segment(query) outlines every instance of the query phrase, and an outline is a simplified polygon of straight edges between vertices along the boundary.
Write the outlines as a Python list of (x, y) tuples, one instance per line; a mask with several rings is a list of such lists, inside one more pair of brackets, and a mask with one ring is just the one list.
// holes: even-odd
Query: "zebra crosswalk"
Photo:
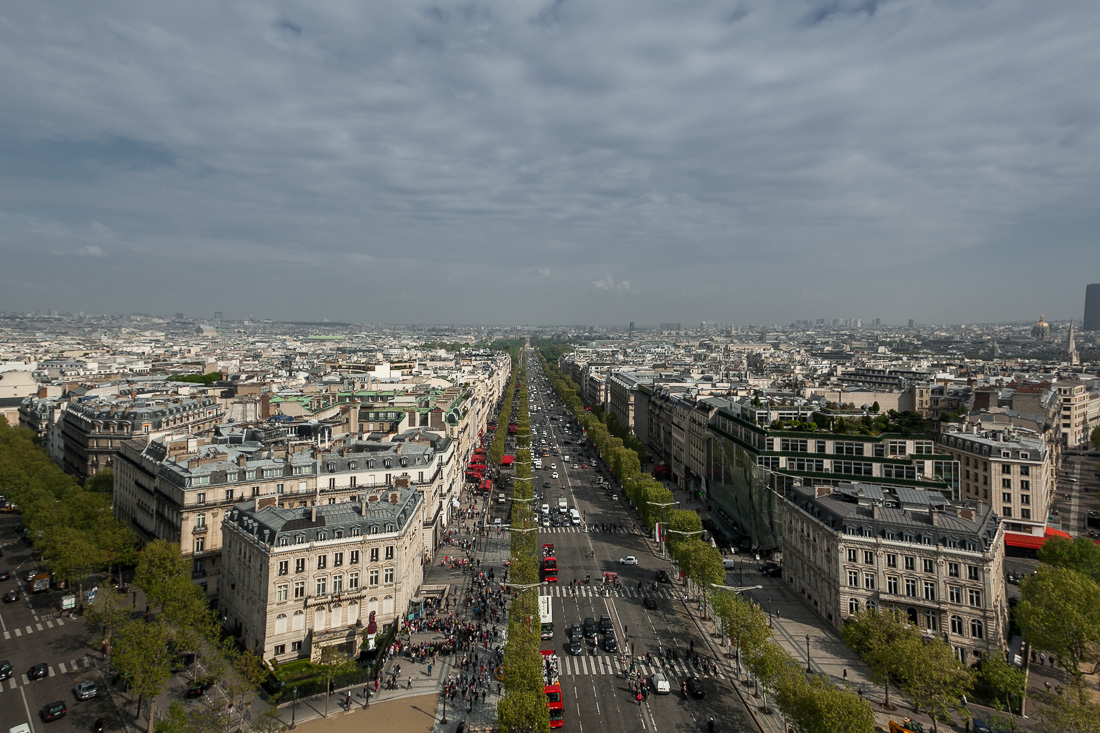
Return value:
[(44, 617), (36, 616), (36, 623), (22, 627), (14, 627), (13, 629), (3, 632), (3, 640), (9, 640), (14, 637), (20, 637), (43, 631), (48, 628), (51, 629), (57, 626), (62, 626), (66, 623), (60, 618)]
[[(560, 661), (560, 673), (565, 676), (621, 676), (625, 669), (629, 670), (629, 665), (623, 665), (620, 656), (607, 654), (587, 655), (577, 656), (563, 656)], [(729, 679), (728, 674), (722, 665), (709, 666), (710, 671), (705, 672), (681, 660), (665, 660), (651, 664), (640, 662), (636, 663), (637, 673), (646, 678), (657, 672), (663, 672), (671, 682), (693, 676), (702, 678), (721, 679)]]
[(659, 585), (657, 590), (644, 587), (639, 591), (636, 586), (626, 585), (621, 585), (617, 588), (606, 588), (600, 583), (581, 584), (578, 588), (567, 581), (563, 581), (558, 585), (543, 586), (540, 594), (556, 597), (573, 597), (573, 587), (576, 587), (576, 597), (630, 597), (639, 598), (643, 597), (672, 599), (682, 598), (683, 594), (668, 586)]
[[(53, 677), (73, 673), (79, 673), (92, 665), (91, 657), (83, 655), (83, 657), (65, 662), (60, 662), (55, 665), (48, 665), (47, 677)], [(13, 675), (6, 680), (0, 681), (0, 693), (6, 692), (31, 683), (25, 671), (21, 674)]]

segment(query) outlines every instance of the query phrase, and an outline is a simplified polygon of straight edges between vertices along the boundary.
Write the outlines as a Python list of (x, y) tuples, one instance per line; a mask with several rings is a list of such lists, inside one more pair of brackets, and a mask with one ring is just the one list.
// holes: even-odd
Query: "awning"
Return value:
[(1007, 546), (1031, 549), (1038, 549), (1043, 546), (1047, 540), (1053, 537), (1058, 537), (1068, 539), (1073, 539), (1072, 536), (1065, 532), (1054, 528), (1047, 527), (1043, 536), (1030, 535), (1026, 534), (1006, 532), (1005, 537), (1005, 541)]
[(515, 461), (514, 456), (510, 455), (504, 455), (501, 461), (502, 465), (510, 465)]

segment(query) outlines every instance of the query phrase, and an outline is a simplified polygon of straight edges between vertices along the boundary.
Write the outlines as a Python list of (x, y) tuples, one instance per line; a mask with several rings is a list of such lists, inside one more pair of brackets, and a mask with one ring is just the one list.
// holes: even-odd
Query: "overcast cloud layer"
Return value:
[(5, 4), (0, 22), (0, 311), (44, 309), (163, 313), (394, 322), (650, 323), (711, 321), (765, 323), (824, 317), (959, 322), (1081, 317), (1085, 283), (1100, 281), (1100, 4), (1094, 2), (683, 2), (632, 0), (436, 4), (404, 2), (227, 3), (71, 2)]

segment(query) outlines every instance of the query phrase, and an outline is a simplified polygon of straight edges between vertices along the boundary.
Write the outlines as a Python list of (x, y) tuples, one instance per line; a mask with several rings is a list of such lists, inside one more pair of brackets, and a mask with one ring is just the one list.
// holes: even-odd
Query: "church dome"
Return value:
[(1036, 322), (1031, 331), (1032, 338), (1039, 340), (1049, 340), (1051, 328), (1049, 323), (1045, 321), (1045, 317), (1041, 313), (1039, 320)]

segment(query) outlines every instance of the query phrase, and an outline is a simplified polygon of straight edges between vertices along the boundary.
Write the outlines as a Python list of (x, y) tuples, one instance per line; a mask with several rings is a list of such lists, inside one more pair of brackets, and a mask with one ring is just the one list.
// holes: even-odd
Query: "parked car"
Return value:
[(64, 701), (55, 701), (42, 707), (39, 713), (41, 718), (45, 722), (50, 722), (61, 718), (65, 716), (67, 711)]
[(732, 558), (723, 558), (723, 567), (727, 569), (735, 568), (737, 565), (736, 559)]
[(0, 581), (10, 580), (12, 576), (10, 572), (5, 570), (6, 571), (0, 571)]
[(189, 698), (201, 697), (214, 683), (214, 679), (210, 677), (201, 677), (188, 685), (185, 696)]
[(96, 697), (98, 691), (96, 683), (90, 680), (86, 680), (77, 683), (73, 688), (73, 693), (77, 700), (87, 700)]
[(778, 575), (781, 570), (780, 566), (777, 564), (772, 562), (768, 562), (762, 565), (761, 565), (759, 569), (762, 574), (770, 576)]

